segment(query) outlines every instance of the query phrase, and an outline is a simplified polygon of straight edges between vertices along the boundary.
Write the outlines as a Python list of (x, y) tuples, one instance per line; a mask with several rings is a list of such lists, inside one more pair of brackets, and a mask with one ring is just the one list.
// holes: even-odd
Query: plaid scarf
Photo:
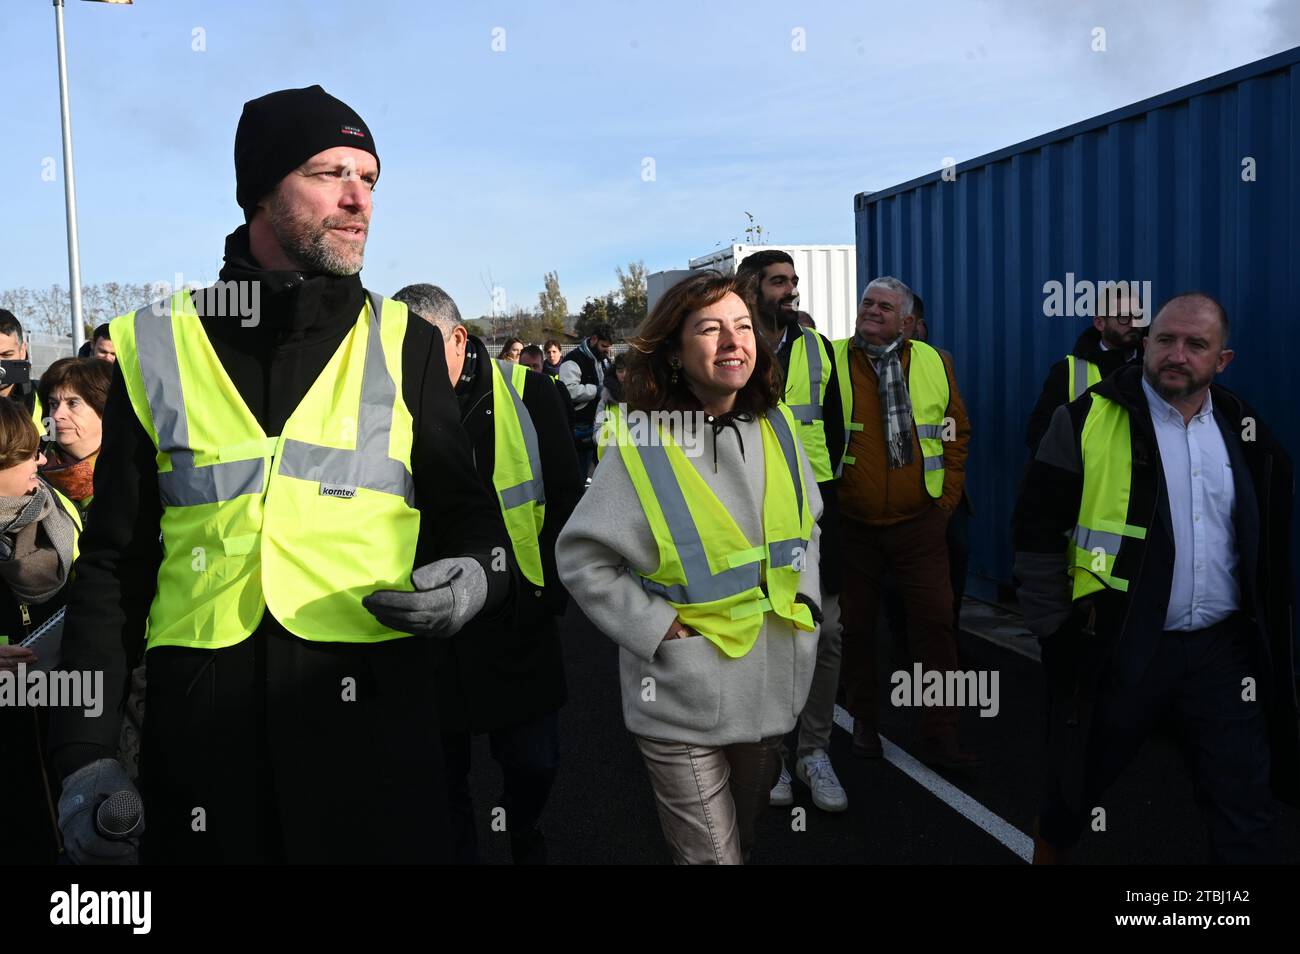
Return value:
[(886, 346), (871, 345), (860, 335), (855, 335), (854, 341), (856, 346), (863, 349), (873, 360), (879, 362), (877, 369), (880, 402), (890, 469), (898, 469), (910, 464), (913, 459), (913, 415), (910, 397), (903, 374), (901, 356), (904, 339), (901, 335)]

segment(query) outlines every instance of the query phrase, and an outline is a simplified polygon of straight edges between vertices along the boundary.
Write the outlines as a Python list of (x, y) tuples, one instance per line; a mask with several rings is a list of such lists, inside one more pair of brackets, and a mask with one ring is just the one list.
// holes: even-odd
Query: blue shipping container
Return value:
[(1050, 365), (1067, 354), (1089, 318), (1045, 317), (1045, 282), (1149, 280), (1156, 306), (1180, 291), (1203, 290), (1223, 301), (1232, 323), (1232, 344), (1238, 355), (1219, 381), (1250, 401), (1294, 456), (1300, 445), (1300, 420), (1291, 388), (1300, 331), (1293, 318), (1300, 295), (1300, 198), (1295, 130), (1300, 129), (1300, 47), (897, 186), (855, 196), (858, 295), (873, 276), (896, 275), (924, 296), (932, 343), (954, 352), (958, 381), (973, 425), (968, 485), (977, 512), (971, 527), (970, 594), (990, 598), (1011, 581), (1010, 519), (1027, 450), (1024, 439), (1026, 421)]

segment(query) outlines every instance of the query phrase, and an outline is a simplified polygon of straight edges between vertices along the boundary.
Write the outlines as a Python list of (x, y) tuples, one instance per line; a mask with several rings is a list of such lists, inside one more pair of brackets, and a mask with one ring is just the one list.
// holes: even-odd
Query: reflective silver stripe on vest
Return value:
[(415, 504), (413, 479), (403, 463), (388, 457), (393, 407), (397, 399), (396, 386), (385, 362), (381, 334), (382, 298), (369, 292), (370, 322), (357, 421), (356, 449), (352, 450), (313, 445), (290, 439), (285, 439), (278, 469), (278, 474), (337, 487), (361, 488), (402, 497), (411, 508)]
[(1091, 529), (1081, 525), (1075, 527), (1074, 539), (1076, 547), (1090, 552), (1099, 547), (1109, 556), (1113, 558), (1117, 557), (1123, 539), (1122, 535), (1110, 532)]
[[(264, 491), (264, 457), (196, 466), (189, 440), (187, 416), (171, 312), (167, 301), (136, 311), (136, 345), (142, 379), (161, 450), (169, 455), (173, 470), (159, 473), (160, 499), (167, 506), (196, 506)], [(370, 325), (359, 407), (356, 451), (322, 447), (286, 439), (278, 471), (283, 475), (346, 487), (361, 487), (402, 497), (414, 507), (414, 484), (405, 465), (388, 457), (392, 410), (397, 390), (385, 363), (380, 332), (380, 298), (370, 294)], [(160, 316), (162, 320), (142, 329), (140, 320)]]
[(138, 310), (135, 314), (135, 339), (142, 379), (160, 450), (169, 455), (173, 470), (158, 473), (160, 500), (166, 506), (190, 506), (208, 502), (228, 500), (245, 494), (262, 492), (264, 482), (262, 460), (221, 462), (198, 468), (194, 467), (187, 420), (169, 298)]
[[(760, 582), (760, 563), (756, 561), (713, 574), (700, 537), (664, 446), (638, 446), (638, 452), (667, 525), (687, 580), (685, 584), (663, 585), (642, 576), (641, 581), (645, 590), (680, 604), (704, 603), (727, 598), (758, 586)], [(794, 482), (798, 511), (802, 520), (803, 505), (802, 488), (792, 434), (780, 410), (772, 409), (767, 416), (783, 449)], [(794, 562), (794, 548), (801, 547), (806, 553), (808, 541), (794, 539), (772, 543), (769, 548), (769, 558), (773, 566), (786, 566)]]
[(532, 479), (500, 491), (503, 507), (509, 509), (531, 502), (541, 505), (545, 504), (544, 484), (536, 431), (530, 416), (514, 386), (513, 379), (514, 364), (497, 358), (498, 371), (502, 375), (520, 425)]
[(919, 439), (930, 439), (943, 440), (944, 425), (922, 424), (916, 425), (916, 432)]
[(1077, 398), (1085, 392), (1088, 388), (1088, 371), (1089, 363), (1075, 356), (1074, 361), (1074, 387), (1071, 395), (1071, 399)]
[(924, 456), (923, 468), (926, 472), (944, 470), (943, 455), (937, 455), (935, 456)]
[(808, 549), (809, 541), (797, 538), (774, 542), (769, 545), (769, 565), (773, 567), (783, 567), (793, 565), (799, 555), (806, 555)]
[(166, 506), (193, 506), (205, 503), (230, 500), (243, 495), (261, 492), (264, 484), (264, 461), (261, 457), (248, 460), (224, 462), (202, 467), (185, 467), (157, 474), (161, 502)]
[(672, 602), (684, 604), (709, 602), (726, 598), (758, 586), (760, 578), (758, 561), (714, 574), (709, 565), (702, 541), (664, 447), (660, 446), (638, 446), (638, 452), (665, 520), (687, 580), (685, 584), (663, 585), (642, 576), (643, 588)]
[(357, 451), (310, 444), (287, 438), (283, 444), (278, 472), (282, 475), (313, 482), (352, 489), (361, 488), (402, 497), (413, 509), (415, 504), (413, 484), (405, 466), (400, 462), (387, 457), (366, 459)]
[(820, 400), (823, 366), (819, 341), (815, 333), (807, 329), (802, 329), (801, 334), (808, 366), (810, 404), (788, 405), (795, 419), (801, 423), (809, 423), (823, 419), (823, 408)]

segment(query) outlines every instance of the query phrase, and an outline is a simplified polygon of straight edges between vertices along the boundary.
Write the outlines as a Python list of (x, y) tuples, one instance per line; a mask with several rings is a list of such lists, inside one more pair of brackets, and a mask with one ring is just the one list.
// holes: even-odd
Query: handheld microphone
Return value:
[(143, 823), (143, 805), (137, 792), (129, 789), (119, 791), (105, 798), (96, 809), (94, 820), (96, 831), (103, 837), (110, 840), (124, 841), (140, 833)]

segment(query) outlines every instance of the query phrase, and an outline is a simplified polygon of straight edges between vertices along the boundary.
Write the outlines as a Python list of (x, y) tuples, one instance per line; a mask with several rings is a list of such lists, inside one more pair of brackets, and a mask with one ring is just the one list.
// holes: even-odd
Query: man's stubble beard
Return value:
[(344, 218), (330, 217), (318, 224), (310, 219), (298, 217), (274, 195), (267, 208), (270, 224), (280, 246), (289, 257), (298, 262), (307, 270), (343, 277), (355, 275), (361, 271), (364, 259), (364, 239), (354, 255), (342, 253), (327, 242), (330, 229), (353, 224), (365, 224), (368, 228), (368, 221), (359, 222), (355, 217)]
[(1144, 367), (1144, 376), (1153, 389), (1167, 402), (1187, 397), (1212, 383), (1214, 377), (1213, 373), (1204, 378), (1199, 380), (1189, 371), (1185, 384), (1172, 387), (1163, 383), (1157, 371), (1154, 380)]
[(757, 309), (757, 317), (763, 333), (769, 338), (779, 339), (782, 332), (788, 323), (788, 319), (779, 302), (771, 302), (760, 298)]

